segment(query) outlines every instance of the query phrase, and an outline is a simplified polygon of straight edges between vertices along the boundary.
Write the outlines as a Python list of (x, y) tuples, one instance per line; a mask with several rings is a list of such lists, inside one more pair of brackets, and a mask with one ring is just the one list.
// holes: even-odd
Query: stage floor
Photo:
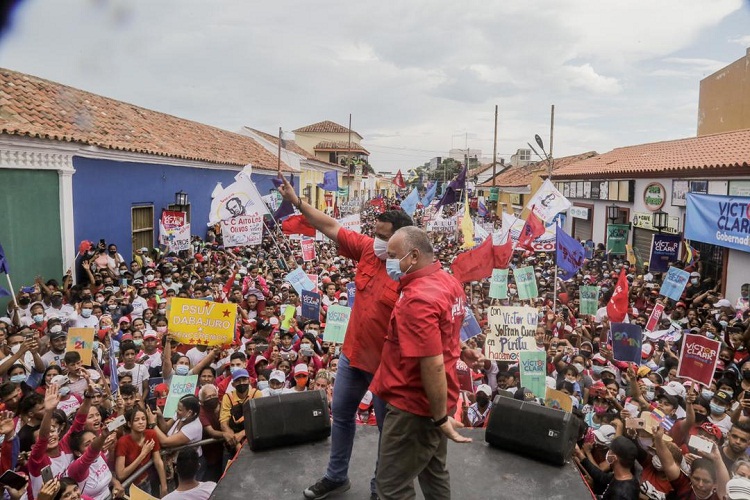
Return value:
[[(473, 437), (473, 442), (468, 444), (449, 443), (448, 460), (453, 498), (463, 500), (512, 499), (579, 500), (592, 498), (576, 467), (572, 462), (560, 467), (542, 463), (490, 447), (484, 440), (484, 429), (463, 429), (461, 433)], [(304, 499), (302, 491), (320, 478), (325, 473), (330, 447), (330, 439), (321, 442), (258, 452), (252, 452), (246, 445), (218, 485), (210, 498), (220, 500), (247, 500)], [(351, 490), (330, 498), (368, 500), (370, 495), (369, 484), (376, 459), (378, 432), (376, 427), (358, 426), (349, 473)], [(416, 480), (417, 498), (423, 499)]]

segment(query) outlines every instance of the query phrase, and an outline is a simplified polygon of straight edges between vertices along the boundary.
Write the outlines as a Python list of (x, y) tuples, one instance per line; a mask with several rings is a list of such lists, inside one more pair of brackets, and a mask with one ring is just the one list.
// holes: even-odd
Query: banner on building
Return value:
[(710, 386), (719, 360), (718, 355), (722, 344), (718, 341), (709, 339), (703, 335), (691, 334), (687, 334), (683, 341), (678, 368), (677, 377), (689, 379), (706, 387)]
[(677, 261), (679, 257), (679, 249), (681, 241), (681, 236), (677, 235), (663, 234), (654, 234), (652, 237), (651, 251), (649, 261), (649, 272), (653, 273), (658, 272), (664, 272), (668, 270), (670, 264)]
[(660, 289), (661, 294), (676, 301), (679, 301), (682, 294), (690, 277), (690, 273), (673, 266), (669, 268), (669, 269), (664, 279)]
[(171, 297), (167, 303), (167, 317), (169, 325), (169, 331), (178, 342), (190, 345), (206, 345), (210, 346), (231, 344), (234, 339), (237, 308), (236, 304), (175, 297)]
[(538, 321), (538, 312), (536, 308), (528, 307), (491, 306), (488, 310), (488, 322), (490, 330), (485, 343), (485, 355), (487, 359), (503, 361), (518, 361), (520, 352), (536, 349), (535, 333)]
[(626, 247), (630, 226), (626, 224), (607, 224), (606, 230), (607, 232), (607, 243), (606, 250), (608, 254), (625, 255), (627, 251)]
[(579, 289), (579, 297), (580, 313), (584, 315), (596, 315), (599, 305), (599, 297), (600, 287), (596, 286), (581, 286)]
[(263, 216), (259, 214), (253, 214), (229, 218), (221, 221), (221, 230), (223, 241), (225, 247), (246, 246), (258, 245), (262, 243), (263, 221)]
[(688, 193), (685, 229), (685, 239), (693, 241), (699, 241), (726, 248), (730, 248), (750, 253), (750, 197), (743, 197), (711, 195)]

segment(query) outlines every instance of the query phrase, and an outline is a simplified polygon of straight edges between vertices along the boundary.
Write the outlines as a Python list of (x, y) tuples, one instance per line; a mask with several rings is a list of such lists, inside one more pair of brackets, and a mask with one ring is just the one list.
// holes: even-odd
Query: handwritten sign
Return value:
[(661, 294), (676, 301), (679, 301), (681, 296), (690, 277), (690, 273), (676, 267), (670, 267), (665, 277), (660, 290)]
[(66, 350), (67, 352), (76, 351), (80, 354), (82, 365), (87, 366), (91, 365), (93, 342), (95, 332), (93, 328), (70, 328), (68, 332)]
[(172, 375), (169, 391), (163, 413), (164, 417), (167, 419), (173, 418), (175, 414), (180, 398), (189, 394), (195, 394), (198, 386), (198, 375), (190, 375), (184, 376)]
[(518, 361), (520, 351), (536, 350), (535, 334), (538, 321), (538, 312), (536, 308), (524, 307), (491, 306), (488, 310), (488, 322), (490, 329), (485, 344), (485, 357), (491, 360), (510, 361)]
[(311, 280), (302, 268), (298, 267), (287, 274), (285, 278), (295, 289), (300, 297), (302, 290), (306, 290), (310, 291), (316, 288), (315, 284)]
[(520, 376), (521, 386), (532, 392), (535, 397), (541, 398), (545, 397), (546, 391), (546, 351), (523, 351), (519, 353), (520, 355)]
[(508, 295), (507, 291), (508, 273), (509, 273), (508, 269), (493, 269), (490, 282), (489, 297), (495, 299), (506, 299)]
[(259, 245), (262, 241), (263, 215), (257, 214), (246, 215), (235, 217), (221, 221), (221, 231), (224, 244), (225, 247), (244, 246)]
[(315, 240), (312, 238), (303, 238), (301, 241), (301, 248), (303, 261), (307, 262), (316, 259)]
[(234, 340), (236, 313), (236, 305), (229, 303), (220, 303), (196, 299), (172, 297), (167, 301), (167, 317), (169, 325), (169, 331), (179, 342), (192, 345), (209, 345), (207, 346), (229, 344)]
[(532, 299), (538, 297), (538, 292), (534, 266), (526, 266), (528, 267), (516, 268), (514, 271), (514, 277), (517, 287), (519, 299), (524, 300)]
[(640, 365), (641, 361), (642, 330), (640, 326), (636, 324), (624, 323), (611, 323), (610, 332), (613, 349), (613, 355), (615, 359), (619, 361), (630, 362)]
[(600, 287), (596, 286), (580, 286), (579, 291), (580, 313), (584, 315), (595, 315), (598, 309)]
[(682, 378), (686, 378), (707, 387), (710, 386), (718, 363), (718, 355), (721, 347), (721, 343), (703, 336), (694, 334), (686, 334), (683, 342), (680, 357), (677, 376)]
[(319, 321), (320, 316), (321, 298), (317, 292), (303, 290), (301, 296), (301, 314), (303, 318)]
[(351, 312), (351, 308), (337, 304), (333, 304), (328, 307), (326, 318), (326, 324), (324, 332), (324, 341), (339, 343), (343, 343), (350, 317)]

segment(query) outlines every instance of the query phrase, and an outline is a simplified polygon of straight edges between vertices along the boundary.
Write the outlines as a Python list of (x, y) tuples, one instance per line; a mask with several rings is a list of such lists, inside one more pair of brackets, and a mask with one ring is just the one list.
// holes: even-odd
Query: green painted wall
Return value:
[[(60, 281), (64, 273), (62, 267), (61, 230), (59, 206), (59, 181), (57, 171), (6, 169), (0, 169), (0, 242), (4, 248), (11, 273), (11, 277), (16, 292), (23, 286), (31, 286), (36, 275), (41, 275), (45, 280), (54, 278)], [(4, 315), (8, 297), (3, 297), (0, 301), (0, 316)], [(4, 274), (0, 276), (0, 286), (8, 290), (7, 279)]]

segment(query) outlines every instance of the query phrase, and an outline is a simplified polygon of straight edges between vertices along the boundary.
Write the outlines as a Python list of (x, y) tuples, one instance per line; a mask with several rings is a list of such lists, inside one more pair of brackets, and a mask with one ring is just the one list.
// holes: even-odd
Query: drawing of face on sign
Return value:
[(244, 206), (241, 201), (239, 197), (232, 197), (226, 202), (225, 207), (232, 215), (234, 217), (245, 215), (246, 211)]

